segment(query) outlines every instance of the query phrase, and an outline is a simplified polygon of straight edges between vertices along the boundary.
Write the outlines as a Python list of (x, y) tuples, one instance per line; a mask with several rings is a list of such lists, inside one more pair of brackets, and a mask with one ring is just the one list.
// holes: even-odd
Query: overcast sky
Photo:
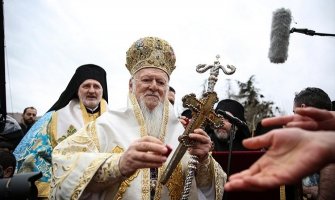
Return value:
[[(200, 75), (194, 68), (199, 64), (213, 64), (217, 53), (221, 56), (220, 62), (224, 65), (232, 63), (237, 69), (235, 74), (228, 76), (221, 73), (215, 89), (220, 99), (225, 98), (227, 93), (227, 78), (244, 82), (248, 80), (251, 75), (255, 75), (256, 85), (267, 101), (274, 101), (276, 105), (287, 113), (292, 113), (292, 103), (295, 93), (309, 86), (322, 88), (328, 93), (331, 99), (335, 101), (335, 37), (309, 36), (297, 33), (291, 34), (288, 60), (283, 64), (272, 64), (267, 57), (270, 43), (272, 12), (283, 7), (291, 10), (293, 18), (292, 27), (309, 29), (324, 33), (335, 33), (335, 0), (259, 0), (255, 1), (245, 0), (194, 0), (190, 1), (174, 0), (165, 1), (153, 0), (125, 0), (119, 1), (101, 0), (4, 0), (5, 35), (6, 49), (6, 74), (7, 112), (22, 112), (25, 107), (34, 105), (38, 110), (38, 115), (42, 115), (53, 105), (67, 85), (78, 66), (89, 63), (100, 65), (107, 71), (110, 108), (126, 106), (128, 87), (129, 73), (125, 67), (126, 52), (132, 43), (141, 37), (154, 36), (165, 39), (173, 46), (176, 56), (176, 69), (172, 74), (170, 84), (176, 89), (177, 104), (184, 95), (191, 93), (199, 94), (204, 80), (208, 78), (209, 72)], [(181, 112), (182, 108), (177, 107), (177, 112)]]

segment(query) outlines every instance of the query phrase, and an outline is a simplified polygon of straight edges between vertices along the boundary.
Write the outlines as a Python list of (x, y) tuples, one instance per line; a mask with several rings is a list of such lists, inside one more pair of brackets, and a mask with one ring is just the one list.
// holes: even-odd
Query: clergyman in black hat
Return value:
[[(224, 127), (217, 129), (207, 127), (207, 132), (210, 136), (214, 144), (214, 151), (228, 151), (230, 144), (230, 137), (234, 136), (233, 144), (232, 146), (232, 150), (248, 150), (243, 146), (242, 141), (244, 139), (250, 137), (250, 132), (247, 126), (241, 126), (237, 123), (236, 129), (237, 129), (235, 133), (233, 133), (232, 128), (232, 122), (223, 117)], [(219, 102), (215, 108), (215, 112), (220, 114), (219, 110), (224, 111), (234, 117), (239, 119), (241, 121), (247, 123), (244, 114), (244, 107), (238, 102), (234, 100), (230, 99), (224, 99)]]

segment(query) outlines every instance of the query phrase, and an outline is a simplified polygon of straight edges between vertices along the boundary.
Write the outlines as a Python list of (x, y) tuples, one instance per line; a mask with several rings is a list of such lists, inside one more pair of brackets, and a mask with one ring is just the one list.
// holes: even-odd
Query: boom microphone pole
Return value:
[(290, 33), (295, 33), (293, 32), (305, 34), (311, 36), (317, 35), (320, 36), (335, 36), (335, 34), (323, 33), (318, 33), (313, 30), (305, 29), (301, 29), (295, 28), (293, 27), (290, 31)]

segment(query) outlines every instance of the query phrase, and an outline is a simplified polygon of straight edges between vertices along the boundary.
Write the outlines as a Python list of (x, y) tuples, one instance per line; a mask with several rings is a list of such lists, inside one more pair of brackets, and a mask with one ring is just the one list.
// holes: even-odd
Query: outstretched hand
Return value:
[(335, 138), (335, 132), (327, 131), (312, 132), (297, 128), (286, 128), (282, 129), (276, 129), (271, 131), (264, 135), (244, 140), (243, 143), (247, 148), (253, 149), (257, 149), (265, 147), (269, 148), (263, 156), (253, 164), (250, 168), (239, 173), (235, 174), (230, 177), (229, 182), (225, 184), (225, 190), (229, 191), (242, 189), (243, 190), (262, 190), (279, 186), (285, 184), (291, 184), (301, 180), (305, 176), (318, 170), (326, 164), (332, 156), (328, 146), (330, 146), (329, 137)]
[(264, 126), (283, 125), (287, 127), (297, 127), (308, 130), (335, 130), (335, 112), (319, 109), (311, 107), (307, 107), (303, 108), (298, 108), (295, 110), (296, 114), (292, 115), (276, 117), (268, 118), (262, 120), (262, 125)]

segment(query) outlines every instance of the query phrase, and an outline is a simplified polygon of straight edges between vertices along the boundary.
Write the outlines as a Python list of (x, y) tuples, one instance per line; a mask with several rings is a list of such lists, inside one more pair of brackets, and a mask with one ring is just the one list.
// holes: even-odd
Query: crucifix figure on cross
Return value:
[[(217, 81), (220, 68), (225, 74), (230, 75), (234, 73), (236, 69), (233, 65), (227, 65), (230, 71), (226, 70), (224, 66), (220, 65), (219, 59), (220, 57), (218, 54), (216, 57), (217, 59), (214, 63), (214, 65), (209, 65), (201, 64), (196, 67), (197, 72), (202, 73), (210, 69), (210, 75), (208, 79), (208, 87), (207, 92), (205, 92), (199, 100), (196, 98), (195, 94), (191, 94), (187, 95), (182, 98), (183, 104), (184, 107), (189, 108), (192, 112), (192, 119), (185, 129), (184, 133), (178, 138), (180, 142), (170, 161), (167, 166), (160, 179), (161, 184), (166, 184), (172, 173), (183, 156), (187, 150), (188, 147), (195, 145), (193, 141), (189, 139), (188, 135), (198, 128), (203, 128), (207, 125), (210, 125), (216, 128), (219, 128), (223, 126), (223, 122), (221, 118), (216, 114), (213, 108), (214, 105), (218, 100), (217, 94), (214, 91), (214, 87)], [(188, 166), (189, 168), (188, 172), (184, 186), (184, 190), (182, 196), (184, 200), (188, 199), (190, 187), (192, 182), (198, 161), (198, 159), (196, 156), (192, 156)]]

